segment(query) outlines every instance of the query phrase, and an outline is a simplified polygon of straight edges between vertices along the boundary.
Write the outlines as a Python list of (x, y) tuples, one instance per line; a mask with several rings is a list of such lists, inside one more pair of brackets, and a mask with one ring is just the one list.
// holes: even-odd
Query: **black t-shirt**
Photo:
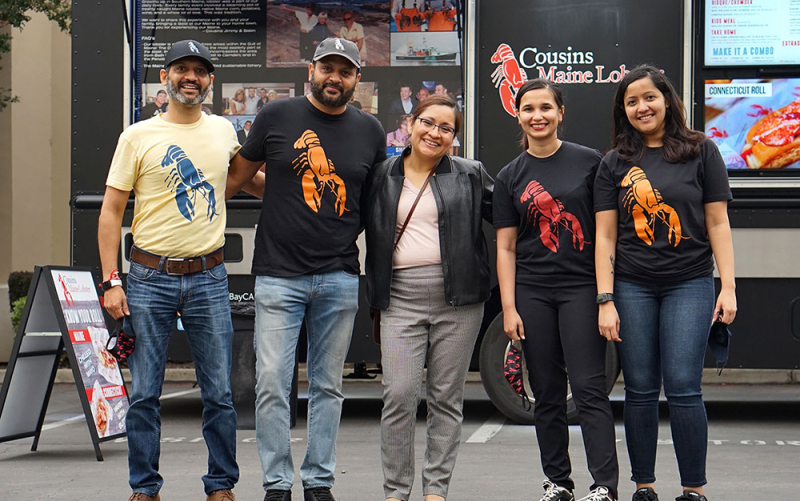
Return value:
[(261, 214), (255, 241), (255, 251), (252, 270), (253, 274), (288, 277), (339, 270), (359, 274), (358, 249), (355, 242), (361, 228), (360, 207), (363, 185), (369, 170), (374, 164), (386, 158), (385, 133), (377, 119), (350, 106), (340, 115), (328, 115), (315, 108), (305, 96), (268, 102), (257, 115), (245, 143), (239, 152), (246, 160), (266, 162), (266, 184)]
[(594, 237), (595, 229), (592, 196), (593, 185), (598, 166), (602, 156), (599, 151), (569, 142), (562, 142), (560, 148), (548, 158), (536, 158), (525, 151), (503, 168), (496, 177), (493, 202), (494, 227), (518, 227), (516, 247), (516, 282), (524, 284), (546, 286), (590, 285), (595, 283), (594, 264)]
[(641, 161), (636, 165), (622, 161), (615, 149), (607, 154), (600, 165), (594, 187), (594, 207), (596, 212), (616, 209), (619, 213), (615, 274), (621, 280), (645, 284), (685, 281), (712, 273), (714, 268), (711, 249), (705, 224), (704, 204), (732, 200), (725, 164), (715, 144), (706, 139), (699, 156), (682, 163), (669, 163), (663, 157), (662, 148), (647, 148)]

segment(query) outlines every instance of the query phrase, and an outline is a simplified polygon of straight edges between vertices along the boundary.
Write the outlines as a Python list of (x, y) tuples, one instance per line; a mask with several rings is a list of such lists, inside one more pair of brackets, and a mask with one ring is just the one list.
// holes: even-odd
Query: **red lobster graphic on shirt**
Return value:
[(515, 97), (518, 90), (527, 79), (527, 75), (525, 71), (519, 64), (515, 57), (513, 50), (508, 44), (501, 43), (491, 58), (491, 63), (501, 63), (492, 74), (492, 80), (496, 87), (499, 91), (502, 104), (507, 113), (516, 117), (515, 106)]
[(559, 200), (552, 197), (536, 180), (529, 182), (520, 198), (520, 202), (524, 203), (530, 200), (527, 211), (527, 219), (533, 224), (538, 225), (542, 243), (553, 252), (558, 252), (560, 231), (562, 227), (572, 234), (573, 247), (579, 251), (583, 250), (586, 243), (584, 236), (581, 225), (576, 217), (565, 209), (563, 205)]

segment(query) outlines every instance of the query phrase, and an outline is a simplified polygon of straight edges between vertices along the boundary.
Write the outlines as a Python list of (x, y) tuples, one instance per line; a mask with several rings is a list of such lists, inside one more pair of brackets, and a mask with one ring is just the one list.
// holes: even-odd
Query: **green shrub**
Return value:
[(27, 300), (27, 295), (17, 299), (12, 305), (11, 320), (15, 332), (17, 330), (21, 321), (21, 317)]

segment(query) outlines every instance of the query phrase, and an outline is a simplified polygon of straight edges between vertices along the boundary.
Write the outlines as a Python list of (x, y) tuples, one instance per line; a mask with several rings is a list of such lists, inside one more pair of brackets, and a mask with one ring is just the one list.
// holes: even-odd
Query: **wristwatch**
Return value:
[(601, 293), (597, 295), (596, 300), (597, 304), (603, 304), (608, 302), (612, 302), (614, 301), (614, 297), (612, 293)]
[(122, 286), (122, 282), (120, 279), (116, 278), (117, 279), (112, 278), (112, 279), (105, 281), (101, 283), (101, 288), (104, 292), (114, 287), (118, 286)]

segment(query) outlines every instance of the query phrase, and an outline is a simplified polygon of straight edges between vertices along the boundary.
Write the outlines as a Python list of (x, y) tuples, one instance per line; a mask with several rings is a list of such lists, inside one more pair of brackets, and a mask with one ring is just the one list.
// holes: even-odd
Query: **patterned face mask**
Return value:
[(123, 323), (120, 321), (107, 341), (106, 348), (118, 361), (122, 361), (128, 358), (135, 348), (134, 341), (135, 341), (135, 337), (124, 332), (122, 327)]
[(504, 376), (514, 391), (521, 397), (522, 403), (522, 407), (526, 410), (530, 410), (531, 404), (523, 384), (523, 378), (524, 374), (522, 366), (522, 354), (517, 348), (512, 345), (508, 350), (504, 366)]

